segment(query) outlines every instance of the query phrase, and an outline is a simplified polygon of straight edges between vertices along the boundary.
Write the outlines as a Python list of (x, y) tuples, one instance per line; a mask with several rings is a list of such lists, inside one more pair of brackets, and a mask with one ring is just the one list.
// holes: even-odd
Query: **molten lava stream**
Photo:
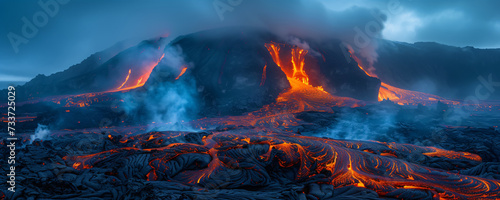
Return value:
[[(427, 103), (440, 101), (447, 104), (457, 105), (460, 102), (448, 100), (439, 96), (425, 93), (421, 92), (407, 90), (395, 87), (381, 81), (381, 85), (379, 89), (378, 101), (382, 101), (387, 99), (396, 103), (400, 105), (414, 105), (421, 104), (426, 105)], [(371, 77), (378, 78), (373, 69), (368, 70), (361, 66), (361, 60), (354, 55), (354, 51), (350, 47), (349, 50), (352, 58), (358, 63), (358, 67), (365, 72), (365, 74)]]
[(174, 79), (177, 80), (186, 72), (187, 68), (188, 67), (183, 66), (183, 69), (182, 67), (180, 74)]
[[(288, 91), (280, 94), (277, 99), (277, 103), (289, 104), (286, 106), (293, 108), (288, 111), (295, 112), (300, 112), (308, 110), (323, 111), (331, 111), (331, 107), (336, 106), (349, 106), (353, 107), (360, 106), (360, 101), (350, 98), (333, 96), (325, 91), (322, 86), (312, 86), (309, 82), (310, 78), (305, 71), (305, 57), (308, 51), (297, 47), (291, 47), (291, 60), (288, 62), (284, 61), (280, 56), (281, 46), (287, 46), (285, 45), (272, 42), (265, 45), (273, 59), (273, 60), (281, 69), (286, 75), (291, 87)], [(291, 63), (292, 66), (288, 66), (283, 63)]]
[[(128, 90), (134, 89), (143, 86), (149, 78), (150, 75), (153, 70), (163, 58), (165, 54), (162, 54), (162, 55), (158, 60), (147, 65), (139, 68), (139, 72), (132, 71), (132, 69), (129, 69), (127, 76), (125, 78), (124, 82), (117, 88), (113, 90), (106, 92), (114, 92)], [(134, 79), (131, 79), (131, 74)], [(137, 68), (133, 69), (136, 70)]]
[[(288, 182), (303, 183), (319, 182), (331, 184), (336, 188), (351, 185), (376, 191), (382, 197), (401, 194), (407, 190), (411, 194), (413, 190), (425, 190), (432, 198), (451, 199), (495, 199), (500, 191), (500, 181), (464, 175), (447, 171), (421, 166), (389, 156), (376, 155), (383, 151), (392, 150), (395, 157), (410, 153), (435, 156), (444, 156), (453, 159), (477, 160), (479, 156), (469, 153), (448, 151), (430, 147), (421, 147), (413, 145), (362, 141), (343, 141), (298, 135), (294, 134), (273, 132), (264, 133), (257, 131), (248, 130), (242, 132), (234, 131), (216, 132), (202, 139), (203, 144), (183, 143), (173, 143), (155, 148), (144, 149), (127, 147), (85, 156), (71, 156), (63, 158), (73, 163), (74, 168), (80, 170), (111, 162), (117, 158), (126, 158), (132, 155), (143, 154), (150, 154), (149, 159), (150, 171), (144, 174), (144, 178), (151, 181), (174, 181), (189, 185), (200, 185), (206, 187), (213, 185), (215, 181), (224, 181), (228, 188), (265, 187), (273, 182), (275, 177), (286, 178)], [(130, 138), (127, 143), (134, 144), (135, 140), (140, 140), (145, 147), (160, 143), (170, 137), (167, 132), (154, 132), (145, 134), (134, 139)], [(189, 160), (195, 161), (203, 157), (210, 159), (205, 165), (194, 165)], [(373, 153), (364, 152), (360, 149), (374, 149)], [(290, 176), (282, 174), (287, 172), (292, 172)]]
[(456, 105), (460, 102), (448, 100), (438, 96), (425, 93), (421, 92), (406, 90), (395, 87), (383, 82), (382, 81), (379, 91), (379, 95), (378, 100), (383, 101), (384, 99), (388, 99), (401, 105), (406, 105), (404, 104), (413, 105), (421, 104), (426, 105), (427, 103), (440, 101), (447, 104)]
[[(275, 102), (264, 106), (260, 109), (241, 116), (232, 116), (220, 118), (203, 119), (196, 121), (204, 127), (209, 127), (221, 125), (231, 125), (254, 126), (269, 128), (273, 128), (281, 126), (287, 127), (295, 125), (298, 120), (295, 118), (294, 113), (306, 111), (313, 111), (332, 112), (332, 107), (337, 106), (345, 106), (356, 107), (364, 105), (361, 101), (351, 98), (334, 96), (325, 91), (322, 86), (315, 87), (309, 84), (310, 77), (305, 72), (305, 57), (307, 51), (294, 46), (291, 50), (291, 59), (287, 62), (280, 57), (280, 50), (283, 45), (275, 43), (269, 43), (265, 45), (274, 61), (284, 72), (291, 87), (287, 90), (279, 94)], [(266, 77), (266, 71), (263, 70), (261, 85)], [(282, 63), (290, 63), (289, 65)], [(269, 67), (266, 64), (265, 68)]]
[[(283, 62), (280, 56), (280, 52), (281, 48), (280, 45), (285, 47), (285, 45), (272, 42), (265, 45), (273, 59), (273, 60), (281, 69), (286, 75), (288, 80), (290, 81), (294, 79), (299, 81), (303, 83), (304, 85), (311, 86), (309, 83), (309, 77), (306, 73), (304, 69), (305, 61), (305, 57), (308, 51), (297, 47), (292, 47), (291, 52), (291, 58), (290, 63), (293, 65), (290, 67), (283, 64), (288, 62)], [(324, 91), (322, 86), (314, 87), (314, 88), (321, 91)], [(295, 84), (296, 88), (299, 85)]]
[[(212, 127), (222, 125), (235, 125), (265, 127), (268, 131), (281, 126), (286, 127), (296, 125), (298, 120), (294, 116), (295, 113), (306, 111), (313, 111), (332, 112), (332, 107), (337, 106), (345, 106), (356, 107), (364, 105), (361, 101), (351, 98), (334, 96), (323, 90), (323, 87), (319, 86), (315, 87), (309, 84), (310, 77), (305, 72), (305, 57), (307, 51), (294, 46), (291, 50), (291, 59), (287, 62), (280, 57), (280, 50), (283, 45), (272, 42), (265, 45), (274, 61), (281, 69), (284, 72), (291, 87), (287, 90), (279, 94), (275, 102), (264, 106), (260, 109), (241, 116), (231, 116), (220, 118), (201, 119), (196, 122), (203, 127)], [(266, 72), (264, 68), (262, 76), (261, 86), (266, 77)], [(265, 68), (269, 67), (266, 63)]]
[(127, 83), (131, 73), (131, 69), (129, 69), (128, 73), (125, 80), (117, 89), (118, 90), (119, 90)]
[[(203, 119), (196, 122), (209, 124), (230, 124), (252, 126), (247, 128), (210, 131), (195, 143), (179, 143), (173, 138), (182, 137), (185, 133), (161, 132), (153, 132), (132, 136), (119, 141), (120, 148), (84, 156), (67, 156), (63, 158), (77, 170), (103, 167), (119, 158), (128, 161), (134, 155), (149, 155), (144, 157), (144, 165), (140, 165), (143, 170), (137, 170), (135, 176), (150, 181), (174, 181), (186, 185), (210, 188), (223, 182), (225, 188), (245, 189), (271, 186), (283, 182), (296, 184), (319, 183), (330, 184), (337, 188), (350, 185), (366, 188), (375, 191), (383, 197), (397, 198), (398, 194), (410, 193), (427, 194), (427, 198), (442, 199), (496, 199), (500, 191), (500, 181), (464, 175), (458, 173), (422, 166), (403, 160), (410, 154), (433, 157), (442, 157), (470, 162), (480, 162), (481, 158), (477, 155), (465, 152), (457, 152), (431, 147), (420, 147), (414, 145), (378, 142), (337, 140), (306, 136), (285, 132), (276, 127), (298, 124), (293, 113), (310, 110), (331, 111), (331, 106), (357, 106), (359, 101), (349, 98), (337, 97), (309, 84), (310, 77), (305, 73), (304, 59), (307, 52), (298, 48), (293, 48), (291, 62), (284, 62), (280, 57), (280, 45), (275, 43), (265, 44), (274, 61), (286, 74), (291, 87), (279, 95), (276, 102), (265, 106), (261, 109), (242, 116), (232, 116), (221, 118)], [(383, 84), (389, 94), (382, 94), (387, 96), (394, 95), (400, 99), (404, 99), (404, 90)], [(119, 165), (117, 170), (136, 171), (128, 167)], [(287, 67), (282, 63), (292, 63)], [(182, 69), (179, 78), (186, 70)], [(184, 137), (179, 141), (186, 141)], [(288, 68), (293, 70), (287, 73)]]

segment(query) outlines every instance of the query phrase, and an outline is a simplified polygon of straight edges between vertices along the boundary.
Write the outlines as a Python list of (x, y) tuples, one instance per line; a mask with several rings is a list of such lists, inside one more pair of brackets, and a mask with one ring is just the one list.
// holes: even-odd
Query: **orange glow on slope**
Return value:
[[(215, 118), (203, 119), (198, 121), (201, 127), (208, 127), (218, 124), (245, 126), (257, 126), (286, 127), (296, 125), (298, 120), (294, 114), (299, 112), (308, 111), (333, 112), (332, 107), (341, 107), (346, 106), (353, 107), (357, 107), (365, 105), (362, 101), (347, 97), (340, 97), (332, 95), (327, 92), (320, 86), (315, 87), (304, 83), (302, 79), (293, 77), (293, 70), (292, 61), (287, 58), (280, 57), (281, 44), (273, 43), (269, 43), (264, 45), (266, 46), (275, 63), (280, 67), (285, 74), (291, 87), (279, 94), (275, 102), (264, 106), (260, 109), (241, 116), (229, 116), (221, 118)], [(295, 56), (300, 54), (303, 58), (295, 58), (296, 69), (302, 69), (301, 72), (295, 72), (296, 75), (301, 74), (303, 78), (308, 77), (304, 70), (305, 69), (304, 60), (305, 51), (296, 50)], [(263, 70), (263, 74), (261, 80), (261, 86), (265, 83), (266, 76), (266, 71), (269, 67), (267, 63)], [(290, 62), (290, 65), (284, 64)], [(287, 59), (289, 62), (285, 62)]]
[[(164, 53), (157, 61), (153, 62), (152, 62), (144, 67), (139, 68), (139, 72), (132, 71), (132, 69), (129, 69), (129, 72), (124, 82), (117, 89), (107, 92), (114, 92), (119, 91), (128, 90), (136, 88), (141, 87), (145, 84), (149, 77), (152, 71), (164, 57)], [(133, 78), (131, 80), (131, 77), (135, 77)]]
[[(305, 55), (307, 54), (307, 50), (302, 49), (298, 47), (293, 47), (291, 50), (291, 59), (290, 61), (292, 65), (291, 70), (291, 75), (287, 66), (284, 65), (280, 56), (280, 51), (281, 49), (280, 44), (272, 42), (270, 43), (266, 43), (265, 45), (273, 59), (273, 60), (282, 70), (286, 75), (289, 82), (293, 89), (304, 88), (309, 88), (305, 86), (310, 86), (312, 87), (309, 83), (309, 77), (304, 70), (305, 60)], [(321, 85), (313, 88), (326, 93)], [(299, 84), (291, 79), (299, 80), (303, 84)]]
[[(305, 71), (305, 56), (308, 50), (304, 50), (298, 47), (292, 47), (291, 50), (291, 60), (290, 58), (291, 67), (285, 65), (280, 54), (281, 48), (279, 44), (273, 42), (265, 44), (275, 63), (280, 67), (287, 77), (290, 85), (291, 89), (279, 95), (276, 102), (287, 102), (296, 107), (295, 111), (316, 110), (329, 111), (324, 107), (335, 106), (344, 106), (348, 105), (353, 106), (358, 106), (358, 102), (352, 101), (355, 99), (334, 96), (328, 93), (320, 86), (315, 87), (309, 84), (309, 77)], [(286, 71), (291, 68), (291, 73)]]
[(279, 57), (280, 46), (278, 44), (272, 43), (270, 43), (265, 45), (272, 57), (274, 62), (280, 67), (282, 66), (281, 63), (281, 61)]
[[(353, 107), (360, 106), (359, 101), (351, 98), (333, 96), (325, 91), (322, 86), (315, 87), (309, 84), (310, 77), (305, 73), (305, 57), (307, 51), (298, 47), (291, 47), (291, 57), (289, 62), (284, 62), (283, 57), (280, 56), (280, 50), (282, 50), (281, 46), (285, 46), (285, 45), (272, 42), (270, 43), (266, 43), (265, 45), (273, 59), (273, 60), (282, 70), (284, 72), (291, 87), (288, 91), (280, 94), (276, 100), (279, 105), (279, 103), (286, 104), (289, 110), (293, 112), (299, 112), (308, 110), (325, 111), (331, 111), (331, 106), (349, 106)], [(285, 63), (291, 63), (291, 66), (287, 64)]]
[[(360, 62), (356, 57), (355, 59), (357, 63), (358, 61), (358, 67), (365, 72), (365, 74), (369, 75), (367, 76), (378, 78), (378, 76), (376, 74), (368, 72), (367, 70), (362, 67), (359, 63)], [(351, 54), (352, 56), (352, 53)]]
[(187, 68), (188, 67), (183, 67), (180, 73), (175, 79), (176, 80), (177, 80), (186, 72)]
[[(458, 102), (445, 99), (436, 95), (429, 94), (421, 92), (407, 90), (395, 87), (388, 84), (382, 81), (379, 90), (378, 97), (378, 101), (382, 101), (387, 99), (396, 103), (400, 105), (404, 105), (406, 104), (411, 105), (422, 104), (424, 105), (429, 102), (435, 102), (440, 101), (447, 104), (451, 104), (455, 105), (460, 103)], [(370, 70), (365, 69), (361, 64), (361, 61), (355, 56), (353, 51), (349, 49), (352, 58), (358, 63), (358, 67), (366, 73), (370, 77), (378, 78), (378, 76)]]
[(408, 104), (413, 105), (420, 104), (424, 105), (429, 102), (435, 102), (439, 101), (443, 103), (455, 105), (459, 104), (459, 102), (450, 100), (434, 95), (421, 92), (406, 90), (392, 86), (386, 83), (382, 82), (379, 92), (379, 101), (386, 99), (393, 101), (401, 105)]
[(263, 69), (263, 71), (261, 81), (260, 86), (263, 86), (265, 84), (266, 76), (267, 76), (266, 73), (267, 64), (266, 64)]
[(292, 58), (291, 60), (293, 67), (293, 75), (292, 77), (302, 82), (307, 85), (309, 85), (309, 78), (307, 75), (304, 70), (304, 57), (307, 53), (307, 50), (300, 49), (298, 48), (293, 48), (291, 54), (292, 54)]
[[(333, 112), (331, 107), (342, 106), (357, 107), (365, 105), (363, 102), (352, 98), (334, 96), (323, 90), (321, 86), (315, 87), (304, 83), (304, 80), (311, 78), (305, 73), (304, 56), (306, 51), (301, 51), (296, 46), (294, 55), (299, 57), (291, 58), (295, 64), (296, 70), (294, 74), (292, 61), (284, 62), (289, 58), (284, 58), (280, 57), (280, 44), (274, 43), (269, 43), (264, 45), (266, 46), (275, 63), (280, 67), (285, 74), (290, 85), (289, 89), (279, 94), (275, 102), (264, 106), (260, 109), (241, 116), (231, 116), (220, 118), (213, 118), (200, 120), (199, 122), (202, 127), (206, 127), (222, 123), (228, 125), (257, 126), (266, 126), (277, 127), (282, 126), (286, 127), (295, 125), (297, 121), (294, 114), (303, 111), (310, 111)], [(266, 64), (263, 70), (261, 81), (262, 86), (265, 82), (266, 76), (266, 71), (269, 66)], [(295, 74), (297, 78), (292, 77)], [(284, 63), (290, 63), (289, 65)]]
[[(381, 85), (379, 89), (378, 97), (378, 101), (382, 101), (386, 99), (388, 99), (392, 101), (399, 101), (400, 99), (396, 92), (392, 92), (396, 90), (396, 88), (389, 85), (383, 82), (381, 82)], [(392, 89), (389, 89), (390, 88)]]
[(129, 78), (131, 73), (131, 69), (129, 69), (128, 74), (125, 80), (121, 85), (121, 86), (117, 88), (118, 90), (122, 88), (127, 82)]

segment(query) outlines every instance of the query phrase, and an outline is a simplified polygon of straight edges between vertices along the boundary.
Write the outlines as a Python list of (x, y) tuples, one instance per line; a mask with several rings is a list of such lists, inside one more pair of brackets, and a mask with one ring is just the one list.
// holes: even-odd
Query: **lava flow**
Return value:
[(128, 90), (136, 88), (141, 87), (145, 84), (153, 70), (163, 58), (165, 54), (162, 54), (162, 55), (157, 61), (149, 63), (144, 67), (139, 68), (139, 72), (135, 72), (130, 69), (129, 68), (128, 73), (123, 83), (118, 87), (114, 90), (113, 90), (109, 92), (114, 92), (119, 91)]
[[(435, 102), (440, 101), (443, 103), (454, 105), (459, 104), (459, 102), (455, 101), (448, 100), (439, 96), (425, 93), (421, 92), (407, 90), (395, 87), (388, 84), (382, 81), (379, 90), (378, 101), (389, 100), (394, 102), (400, 105), (415, 105), (420, 104), (425, 105), (430, 102)], [(358, 67), (366, 73), (370, 77), (378, 78), (378, 76), (374, 73), (372, 69), (365, 69), (361, 64), (362, 62), (354, 55), (354, 51), (349, 48), (349, 52), (354, 60), (358, 63)]]
[[(280, 55), (281, 46), (287, 46), (285, 45), (272, 42), (265, 45), (272, 57), (274, 62), (279, 66), (286, 75), (290, 83), (292, 90), (300, 88), (308, 88), (305, 86), (309, 86), (313, 87), (309, 84), (309, 77), (306, 73), (304, 69), (305, 61), (305, 56), (309, 51), (302, 49), (298, 47), (291, 47), (291, 58), (289, 62), (284, 62), (282, 57)], [(318, 86), (313, 88), (324, 92), (323, 86)], [(292, 79), (298, 80), (299, 82), (292, 81)], [(291, 67), (286, 63), (291, 63)]]
[[(289, 60), (280, 56), (281, 47), (289, 47), (286, 45), (272, 42), (265, 45), (274, 61), (282, 70), (285, 74), (290, 85), (289, 89), (279, 94), (275, 102), (264, 106), (260, 109), (240, 116), (230, 116), (219, 118), (202, 119), (197, 121), (197, 125), (201, 127), (208, 127), (220, 125), (257, 126), (264, 126), (268, 128), (275, 128), (281, 126), (287, 127), (295, 125), (297, 120), (293, 114), (305, 111), (311, 111), (332, 112), (332, 107), (338, 106), (357, 107), (365, 105), (362, 101), (347, 97), (340, 97), (332, 95), (323, 90), (322, 86), (313, 86), (309, 84), (310, 77), (305, 73), (305, 56), (307, 51), (297, 47), (291, 47), (291, 56)], [(261, 87), (265, 81), (267, 65), (265, 65), (262, 76)]]
[(181, 70), (180, 74), (174, 79), (177, 80), (186, 72), (187, 68), (188, 67), (183, 67)]
[(273, 59), (273, 60), (281, 69), (284, 72), (291, 87), (289, 90), (280, 94), (277, 99), (277, 103), (286, 103), (290, 106), (295, 107), (295, 109), (288, 110), (298, 112), (309, 110), (324, 111), (330, 111), (329, 107), (336, 106), (345, 106), (356, 107), (363, 104), (359, 101), (351, 98), (334, 96), (324, 91), (323, 86), (312, 86), (309, 82), (310, 78), (305, 71), (305, 55), (307, 54), (307, 50), (302, 49), (298, 47), (291, 47), (291, 59), (288, 61), (280, 56), (281, 47), (287, 47), (287, 45), (272, 42), (265, 45)]
[(121, 86), (116, 89), (119, 90), (127, 83), (131, 73), (131, 69), (129, 69), (127, 76), (125, 80), (121, 85)]
[(337, 188), (351, 185), (376, 191), (380, 196), (403, 198), (406, 191), (412, 194), (427, 195), (427, 198), (438, 199), (494, 199), (500, 191), (500, 181), (475, 177), (417, 165), (399, 158), (399, 156), (410, 154), (480, 162), (480, 157), (470, 153), (447, 151), (436, 148), (403, 144), (362, 141), (345, 141), (272, 132), (257, 132), (249, 130), (243, 132), (227, 131), (213, 133), (200, 139), (201, 144), (191, 143), (174, 143), (192, 137), (188, 133), (164, 132), (152, 132), (136, 136), (124, 142), (125, 147), (84, 156), (70, 156), (63, 159), (70, 161), (75, 169), (81, 170), (97, 167), (104, 167), (115, 158), (133, 159), (133, 155), (150, 155), (141, 157), (148, 158), (149, 170), (138, 171), (134, 177), (142, 177), (150, 181), (174, 181), (190, 185), (199, 185), (207, 187), (223, 183), (225, 188), (265, 187), (276, 182), (318, 182), (330, 184)]

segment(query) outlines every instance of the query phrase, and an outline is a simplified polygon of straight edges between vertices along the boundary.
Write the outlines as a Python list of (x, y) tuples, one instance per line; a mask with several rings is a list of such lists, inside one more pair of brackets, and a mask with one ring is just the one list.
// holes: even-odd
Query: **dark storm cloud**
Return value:
[(418, 29), (414, 40), (423, 41), (436, 41), (450, 45), (463, 46), (490, 47), (500, 47), (500, 12), (497, 11), (500, 7), (500, 1), (488, 0), (469, 1), (465, 0), (437, 2), (439, 1), (421, 0), (423, 1), (408, 1), (404, 6), (415, 10), (417, 16), (421, 18), (423, 22), (422, 26)]
[[(500, 7), (500, 1), (492, 0), (479, 0), (475, 1), (463, 0), (445, 0), (441, 1), (429, 0), (400, 0), (401, 12), (393, 14), (388, 14), (388, 20), (383, 34), (386, 39), (408, 42), (429, 41), (441, 43), (456, 46), (472, 46), (482, 48), (496, 48), (500, 47), (500, 12), (497, 11)], [(378, 3), (372, 3), (372, 6), (383, 10), (385, 5)], [(356, 2), (355, 5), (362, 2)]]
[[(492, 0), (479, 0), (475, 1), (465, 0), (398, 0), (376, 1), (359, 0), (345, 1), (339, 1), (321, 0), (325, 5), (331, 9), (344, 9), (351, 6), (362, 6), (380, 9), (387, 14), (388, 18), (383, 33), (385, 39), (407, 42), (430, 41), (456, 46), (472, 46), (482, 48), (496, 48), (500, 47), (500, 12), (497, 11), (500, 7), (500, 1)], [(392, 13), (386, 12), (387, 8), (392, 3), (396, 3), (400, 5), (400, 11)]]

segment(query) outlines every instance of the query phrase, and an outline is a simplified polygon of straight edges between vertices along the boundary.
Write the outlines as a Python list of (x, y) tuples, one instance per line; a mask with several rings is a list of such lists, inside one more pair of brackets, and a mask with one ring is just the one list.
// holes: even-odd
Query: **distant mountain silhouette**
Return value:
[[(266, 43), (273, 42), (294, 46), (269, 32), (246, 28), (237, 28), (233, 27), (209, 30), (178, 37), (168, 45), (181, 48), (187, 62), (192, 63), (195, 68), (189, 71), (194, 76), (199, 86), (203, 86), (212, 96), (233, 98), (226, 95), (239, 94), (241, 98), (262, 96), (266, 99), (274, 99), (277, 93), (288, 87), (288, 83), (281, 84), (284, 75), (273, 61), (265, 46)], [(454, 47), (431, 42), (421, 42), (413, 44), (383, 40), (379, 40), (378, 59), (373, 66), (379, 79), (389, 84), (403, 89), (419, 91), (453, 99), (462, 99), (475, 94), (476, 88), (483, 84), (478, 77), (488, 80), (490, 75), (494, 81), (500, 82), (500, 49), (478, 49), (471, 47)], [(48, 76), (39, 75), (17, 89), (16, 93), (18, 101), (33, 99), (55, 95), (78, 94), (88, 92), (99, 92), (115, 89), (120, 86), (130, 69), (139, 69), (148, 63), (159, 59), (164, 52), (165, 43), (162, 37), (144, 41), (137, 45), (126, 49), (118, 45), (92, 55), (80, 63), (60, 72)], [(299, 38), (308, 44), (309, 48), (305, 60), (305, 71), (311, 78), (310, 83), (314, 86), (323, 86), (326, 91), (334, 95), (372, 101), (376, 100), (380, 83), (378, 79), (370, 77), (357, 67), (357, 63), (346, 61), (345, 49), (341, 49), (340, 40), (333, 39), (319, 42), (311, 39)], [(153, 71), (145, 87), (166, 80), (158, 79), (158, 73), (169, 68), (161, 61)], [(487, 87), (480, 90), (481, 94), (491, 93), (486, 100), (500, 99), (500, 88)], [(260, 84), (264, 66), (267, 66), (269, 84), (264, 93), (256, 82)], [(171, 74), (168, 80), (178, 75), (179, 69), (167, 72)], [(4, 89), (1, 102), (5, 102), (7, 93)], [(270, 91), (273, 95), (267, 96)]]
[(496, 100), (500, 99), (500, 87), (493, 88), (495, 91), (489, 91), (477, 77), (483, 77), (486, 81), (491, 74), (493, 82), (500, 82), (500, 49), (479, 49), (471, 47), (457, 47), (449, 46), (433, 42), (419, 42), (412, 44), (382, 40), (379, 41), (378, 56), (378, 61), (373, 65), (375, 72), (382, 81), (400, 88), (433, 94), (452, 99), (464, 99), (471, 95), (476, 96), (476, 88), (480, 88), (480, 95), (492, 94), (484, 100)]

